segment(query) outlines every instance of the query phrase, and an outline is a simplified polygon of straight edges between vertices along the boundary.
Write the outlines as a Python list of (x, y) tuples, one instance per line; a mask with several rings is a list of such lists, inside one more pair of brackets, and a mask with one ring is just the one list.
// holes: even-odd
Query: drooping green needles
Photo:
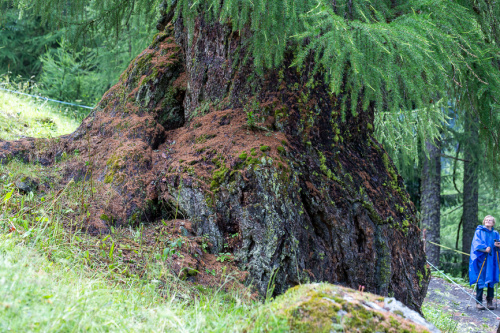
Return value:
[[(338, 96), (343, 117), (349, 112), (355, 115), (369, 107), (382, 112), (412, 112), (430, 107), (439, 100), (452, 101), (456, 107), (467, 113), (473, 113), (481, 124), (480, 131), (490, 158), (500, 155), (498, 128), (500, 124), (498, 115), (500, 90), (499, 50), (500, 30), (498, 22), (500, 4), (481, 0), (471, 1), (421, 0), (401, 1), (375, 0), (298, 0), (206, 0), (146, 0), (126, 1), (110, 0), (96, 1), (84, 0), (72, 1), (69, 6), (64, 0), (37, 0), (16, 3), (28, 13), (36, 13), (59, 24), (78, 24), (82, 36), (99, 26), (110, 33), (118, 33), (134, 15), (141, 13), (154, 20), (161, 2), (170, 10), (175, 10), (174, 19), (181, 18), (191, 33), (197, 19), (203, 17), (209, 21), (229, 24), (233, 30), (241, 33), (242, 49), (261, 74), (264, 69), (280, 67), (287, 58), (300, 71), (303, 66), (313, 64), (314, 71), (310, 74), (312, 81), (314, 73), (321, 73), (324, 83), (328, 84), (332, 93)], [(432, 126), (438, 128), (443, 123), (435, 122)], [(12, 0), (2, 0), (4, 5)], [(419, 139), (425, 138), (418, 132)], [(387, 142), (393, 146), (397, 142)]]

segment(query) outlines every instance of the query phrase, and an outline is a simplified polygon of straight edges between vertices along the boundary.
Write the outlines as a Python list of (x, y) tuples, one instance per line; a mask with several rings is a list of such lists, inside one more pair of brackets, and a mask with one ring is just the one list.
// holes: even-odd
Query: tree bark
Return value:
[(151, 45), (133, 61), (116, 86), (110, 89), (93, 112), (73, 134), (53, 140), (28, 140), (0, 143), (0, 161), (7, 162), (12, 157), (51, 166), (65, 152), (79, 151), (79, 158), (65, 163), (65, 180), (86, 181), (87, 161), (94, 161), (92, 174), (98, 184), (96, 198), (84, 216), (86, 228), (92, 233), (107, 232), (110, 225), (120, 226), (181, 216), (191, 221), (194, 232), (187, 237), (208, 239), (211, 253), (232, 252), (240, 268), (248, 272), (248, 282), (264, 295), (273, 282), (275, 295), (306, 281), (326, 281), (356, 288), (363, 284), (369, 292), (393, 296), (419, 312), (431, 274), (425, 264), (425, 256), (413, 205), (391, 160), (373, 136), (373, 109), (363, 112), (359, 104), (357, 117), (348, 112), (343, 122), (338, 101), (346, 96), (333, 96), (319, 73), (312, 77), (313, 61), (301, 70), (290, 67), (293, 51), (281, 67), (258, 76), (251, 60), (245, 61), (245, 43), (250, 31), (233, 32), (227, 24), (207, 22), (201, 15), (196, 21), (191, 35), (180, 18), (157, 35)]
[[(472, 116), (466, 116), (466, 120), (465, 129), (468, 136), (467, 142), (464, 143), (464, 157), (463, 196), (463, 214), (462, 251), (466, 253), (470, 253), (471, 244), (478, 221), (478, 191), (479, 187), (478, 174), (478, 155), (477, 157), (478, 133), (477, 122)], [(465, 277), (468, 272), (469, 260), (468, 256), (462, 255), (462, 272)]]
[[(423, 157), (422, 170), (421, 204), (422, 229), (426, 229), (426, 240), (439, 244), (440, 242), (440, 193), (441, 171), (441, 141), (437, 139), (434, 143), (426, 141), (426, 149), (429, 155)], [(426, 245), (426, 252), (427, 258), (434, 266), (439, 267), (440, 247), (430, 243)]]

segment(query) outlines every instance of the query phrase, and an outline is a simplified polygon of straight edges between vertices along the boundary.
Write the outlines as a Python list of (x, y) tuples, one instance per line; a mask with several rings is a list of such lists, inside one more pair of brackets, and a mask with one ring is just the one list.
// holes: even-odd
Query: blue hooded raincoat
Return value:
[[(487, 285), (492, 287), (499, 282), (499, 260), (500, 256), (499, 249), (494, 246), (494, 239), (500, 239), (500, 236), (498, 232), (494, 230), (489, 230), (484, 225), (479, 225), (476, 229), (472, 243), (471, 248), (469, 266), (469, 281), (471, 285), (478, 281), (478, 288), (483, 288)], [(489, 254), (477, 250), (484, 250), (489, 246), (492, 250)], [(482, 266), (486, 257), (486, 261), (483, 267)], [(479, 281), (477, 280), (480, 273)]]

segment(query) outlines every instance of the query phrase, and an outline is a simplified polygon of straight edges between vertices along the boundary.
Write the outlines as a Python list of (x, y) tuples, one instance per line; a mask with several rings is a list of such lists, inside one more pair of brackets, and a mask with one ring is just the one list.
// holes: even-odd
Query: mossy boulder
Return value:
[(253, 318), (247, 330), (251, 331), (255, 325), (262, 325), (267, 322), (267, 326), (271, 332), (278, 325), (282, 325), (292, 332), (375, 332), (398, 333), (402, 332), (411, 333), (423, 332), (434, 333), (439, 331), (434, 325), (428, 322), (416, 312), (408, 308), (393, 298), (388, 298), (335, 285), (327, 284), (307, 284), (291, 288), (285, 293), (263, 307), (257, 316)]

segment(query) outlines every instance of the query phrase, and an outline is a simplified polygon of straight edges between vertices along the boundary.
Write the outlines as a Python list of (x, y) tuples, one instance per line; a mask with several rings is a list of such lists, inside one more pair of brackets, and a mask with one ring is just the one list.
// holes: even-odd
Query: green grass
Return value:
[(186, 295), (174, 289), (168, 290), (163, 299), (158, 291), (158, 283), (154, 281), (124, 281), (117, 285), (110, 284), (108, 279), (100, 273), (79, 265), (68, 265), (72, 260), (65, 261), (59, 258), (56, 262), (49, 260), (32, 248), (21, 245), (14, 235), (0, 235), (0, 294), (2, 298), (0, 305), (0, 331), (20, 332), (29, 330), (39, 332), (64, 332), (68, 331), (95, 332), (117, 332), (190, 331), (224, 332), (229, 327), (235, 329), (246, 324), (244, 319), (249, 307), (242, 302), (230, 301), (221, 294), (205, 294), (193, 299), (185, 299)]
[[(118, 237), (119, 229), (109, 236), (92, 237), (76, 228), (68, 228), (68, 223), (78, 223), (67, 219), (71, 212), (78, 211), (81, 190), (88, 190), (84, 183), (71, 183), (62, 191), (25, 195), (18, 194), (13, 184), (20, 176), (37, 174), (39, 180), (52, 177), (52, 173), (57, 173), (57, 168), (49, 170), (40, 166), (30, 166), (15, 161), (0, 167), (0, 281), (0, 332), (143, 332), (164, 331), (187, 332), (216, 332), (241, 331), (249, 325), (248, 316), (258, 310), (260, 303), (248, 299), (244, 293), (192, 286), (173, 275), (165, 263), (150, 255), (145, 262), (139, 263), (142, 274), (131, 272), (118, 256), (118, 251), (111, 257), (109, 248), (104, 249), (106, 241)], [(232, 276), (223, 277), (227, 284), (232, 283)], [(133, 232), (140, 232), (140, 227)]]
[[(158, 291), (158, 283), (154, 281), (125, 280), (116, 285), (110, 284), (108, 279), (101, 272), (89, 270), (86, 266), (79, 265), (71, 258), (52, 261), (31, 247), (23, 245), (15, 234), (0, 235), (0, 293), (2, 301), (0, 303), (0, 331), (24, 332), (28, 331), (41, 332), (129, 332), (189, 331), (224, 332), (230, 327), (237, 330), (239, 319), (241, 325), (245, 325), (244, 319), (249, 307), (241, 302), (231, 301), (217, 293), (205, 295), (192, 299), (187, 299), (183, 293), (174, 289), (168, 290), (163, 299)], [(69, 252), (69, 256), (75, 255)]]
[[(109, 249), (109, 243), (126, 232), (118, 229), (109, 236), (93, 237), (81, 231), (89, 197), (93, 190), (88, 182), (72, 182), (62, 189), (57, 185), (61, 179), (59, 164), (48, 167), (27, 164), (14, 160), (5, 165), (0, 165), (0, 332), (154, 332), (162, 331), (177, 332), (214, 332), (243, 331), (249, 324), (249, 318), (262, 304), (248, 298), (248, 291), (223, 291), (223, 286), (214, 289), (191, 285), (178, 279), (162, 260), (158, 260), (160, 249), (152, 248), (139, 250), (142, 256), (133, 271), (120, 257), (119, 249)], [(69, 109), (63, 109), (25, 97), (0, 92), (0, 139), (13, 140), (24, 136), (39, 137), (53, 137), (73, 132), (79, 124)], [(18, 192), (14, 184), (28, 176), (41, 185), (39, 191), (25, 196)], [(232, 275), (220, 276), (226, 286), (233, 282)], [(129, 231), (135, 236), (143, 230), (139, 227)], [(80, 158), (76, 155), (66, 158)], [(18, 90), (24, 87), (13, 87)]]
[(459, 332), (458, 329), (458, 321), (454, 320), (452, 314), (442, 309), (442, 307), (435, 304), (424, 303), (422, 307), (422, 311), (426, 319), (433, 324), (444, 333), (455, 333)]
[[(15, 140), (24, 137), (46, 138), (59, 136), (73, 132), (77, 127), (83, 117), (88, 111), (79, 110), (61, 106), (61, 104), (46, 101), (2, 91), (0, 91), (0, 139), (7, 140)], [(25, 92), (31, 92), (33, 89), (27, 89), (26, 85), (20, 84), (13, 84), (9, 82), (4, 78), (0, 78), (0, 87)]]
[(443, 275), (442, 271), (438, 272), (433, 269), (432, 268), (431, 276), (443, 279), (446, 283), (450, 283), (451, 286), (452, 284), (448, 278), (449, 277), (456, 283), (461, 286), (467, 289), (471, 287), (469, 283), (468, 278), (465, 278), (460, 276), (456, 276), (451, 274), (447, 274), (447, 276)]

